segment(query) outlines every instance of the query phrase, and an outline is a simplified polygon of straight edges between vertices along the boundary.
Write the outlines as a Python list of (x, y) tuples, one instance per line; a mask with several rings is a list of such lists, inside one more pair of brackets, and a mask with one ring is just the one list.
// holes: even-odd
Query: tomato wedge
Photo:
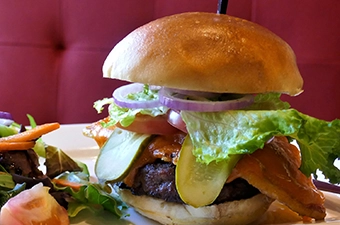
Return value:
[(168, 122), (168, 116), (166, 115), (158, 116), (154, 117), (147, 115), (137, 114), (135, 119), (133, 123), (127, 127), (123, 127), (120, 123), (117, 123), (116, 126), (122, 129), (138, 133), (149, 134), (155, 134), (164, 135), (173, 134), (179, 132), (179, 130), (170, 124)]

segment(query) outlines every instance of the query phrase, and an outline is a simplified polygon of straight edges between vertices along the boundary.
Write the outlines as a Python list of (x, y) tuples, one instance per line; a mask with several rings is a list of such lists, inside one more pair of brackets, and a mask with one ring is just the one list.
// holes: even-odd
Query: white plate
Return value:
[[(44, 136), (43, 139), (46, 143), (60, 148), (72, 157), (87, 164), (89, 169), (93, 174), (93, 170), (96, 157), (99, 151), (95, 141), (82, 135), (82, 129), (88, 124), (78, 124), (74, 125), (62, 125), (61, 128)], [(123, 225), (131, 224), (142, 225), (156, 225), (159, 224), (141, 216), (132, 209), (129, 209), (127, 213), (130, 213), (129, 217), (119, 220), (115, 218), (112, 214), (106, 212), (96, 215), (93, 214), (88, 211), (82, 211), (79, 216), (71, 219), (71, 224), (78, 225), (95, 225), (99, 224), (104, 225), (112, 224)], [(336, 224), (340, 224), (340, 195), (329, 193), (325, 193), (326, 199), (327, 216), (325, 220), (317, 224), (328, 224), (332, 223)], [(95, 180), (94, 175), (92, 179)]]

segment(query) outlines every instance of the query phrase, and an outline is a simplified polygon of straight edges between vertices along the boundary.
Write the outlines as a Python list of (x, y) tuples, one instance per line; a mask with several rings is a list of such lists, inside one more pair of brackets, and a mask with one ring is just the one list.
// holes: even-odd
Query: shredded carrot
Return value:
[(0, 142), (26, 142), (33, 141), (39, 138), (43, 135), (48, 133), (59, 128), (61, 124), (57, 123), (48, 123), (46, 124), (45, 124), (37, 126), (36, 127), (17, 134), (5, 137), (0, 138)]
[(34, 141), (29, 141), (25, 142), (0, 142), (0, 153), (1, 151), (16, 150), (25, 150), (30, 149), (34, 147), (35, 143)]
[(77, 191), (81, 190), (80, 189), (83, 185), (79, 183), (72, 182), (67, 180), (54, 178), (54, 179), (51, 180), (56, 184), (60, 186), (69, 187), (70, 187), (74, 190)]

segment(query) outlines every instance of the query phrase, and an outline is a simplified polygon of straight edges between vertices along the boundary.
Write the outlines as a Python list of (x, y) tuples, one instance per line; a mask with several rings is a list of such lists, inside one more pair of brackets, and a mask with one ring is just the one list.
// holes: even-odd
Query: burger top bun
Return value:
[(178, 14), (158, 19), (134, 30), (115, 46), (105, 61), (103, 68), (104, 77), (114, 78), (127, 81), (168, 87), (172, 88), (201, 91), (225, 93), (255, 93), (276, 92), (296, 95), (302, 92), (303, 81), (297, 66), (295, 54), (287, 43), (267, 29), (249, 21), (223, 14), (192, 12), (188, 13)]

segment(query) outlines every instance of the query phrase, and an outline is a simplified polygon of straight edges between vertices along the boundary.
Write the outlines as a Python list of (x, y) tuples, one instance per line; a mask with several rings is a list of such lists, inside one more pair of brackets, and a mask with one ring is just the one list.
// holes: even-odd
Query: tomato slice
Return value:
[(127, 127), (123, 127), (120, 123), (117, 123), (116, 126), (122, 129), (138, 133), (149, 134), (154, 134), (165, 135), (177, 133), (179, 132), (179, 130), (173, 126), (169, 124), (167, 118), (169, 117), (166, 115), (158, 116), (154, 117), (147, 115), (137, 114), (135, 119), (132, 124)]
[(169, 110), (168, 114), (168, 118), (167, 119), (168, 123), (180, 130), (186, 133), (187, 133), (186, 125), (182, 119), (180, 113), (177, 111), (173, 110)]
[(0, 219), (0, 224), (8, 224), (15, 225), (13, 224), (28, 225), (37, 224), (60, 225), (66, 225), (70, 224), (68, 214), (65, 208), (59, 205), (57, 201), (49, 193), (49, 188), (43, 186), (41, 182), (30, 189), (25, 190), (21, 192), (17, 195), (7, 201), (5, 205), (1, 208)]

